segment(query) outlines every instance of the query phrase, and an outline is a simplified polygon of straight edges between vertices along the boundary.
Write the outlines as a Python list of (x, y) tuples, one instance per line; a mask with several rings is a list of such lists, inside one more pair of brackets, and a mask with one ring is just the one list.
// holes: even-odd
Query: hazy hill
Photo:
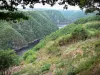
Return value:
[(63, 15), (60, 11), (56, 10), (45, 10), (44, 12), (48, 15), (55, 24), (60, 25), (66, 24), (69, 20), (64, 17), (67, 17)]
[(91, 16), (95, 15), (95, 13), (91, 13), (85, 14), (85, 12), (81, 10), (60, 10), (61, 13), (65, 16), (67, 17), (64, 17), (70, 21), (70, 23), (71, 23), (79, 19), (79, 18), (88, 17), (86, 16)]

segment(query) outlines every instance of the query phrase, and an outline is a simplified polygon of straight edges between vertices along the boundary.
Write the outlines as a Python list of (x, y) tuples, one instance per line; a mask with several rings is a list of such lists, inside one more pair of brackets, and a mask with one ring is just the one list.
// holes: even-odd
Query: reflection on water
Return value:
[(17, 55), (21, 56), (30, 49), (32, 48), (25, 48), (27, 49), (23, 49), (21, 50), (16, 52)]
[(59, 29), (60, 29), (66, 26), (67, 25), (58, 25)]
[(26, 52), (32, 48), (41, 41), (39, 40), (41, 39), (38, 39), (33, 42), (28, 44), (28, 46), (24, 47), (20, 48), (22, 49), (15, 50), (17, 55), (21, 56)]

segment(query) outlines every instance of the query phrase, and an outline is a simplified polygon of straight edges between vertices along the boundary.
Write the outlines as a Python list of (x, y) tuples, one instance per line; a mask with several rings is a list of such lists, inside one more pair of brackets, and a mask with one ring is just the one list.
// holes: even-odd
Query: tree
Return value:
[[(0, 10), (16, 11), (17, 10), (17, 6), (20, 5), (23, 7), (24, 10), (28, 4), (30, 8), (33, 8), (34, 6), (34, 4), (38, 3), (42, 3), (44, 6), (46, 3), (52, 6), (56, 4), (54, 3), (57, 3), (58, 0), (0, 0)], [(86, 13), (89, 12), (93, 12), (97, 10), (98, 11), (99, 11), (98, 15), (99, 13), (100, 15), (100, 0), (60, 0), (59, 5), (65, 5), (64, 8), (65, 9), (67, 9), (68, 5), (69, 5), (73, 6), (78, 5), (81, 9), (86, 8)]]
[[(34, 6), (34, 4), (38, 3), (42, 3), (44, 6), (46, 2), (48, 4), (52, 6), (59, 0), (40, 0), (42, 1), (38, 0), (0, 0), (0, 9), (3, 10), (7, 10), (12, 11), (17, 10), (17, 6), (20, 5), (25, 9), (25, 6), (29, 5), (30, 8), (33, 8)], [(81, 8), (92, 9), (90, 8), (95, 8), (95, 10), (100, 10), (99, 6), (100, 8), (100, 0), (61, 0), (59, 3), (60, 5), (65, 4), (65, 5), (64, 9), (65, 7), (66, 9), (68, 4), (73, 6), (77, 5)]]
[(0, 19), (3, 20), (9, 21), (12, 20), (15, 22), (17, 22), (14, 20), (20, 20), (21, 18), (25, 20), (29, 19), (28, 18), (28, 16), (27, 16), (21, 12), (10, 12), (12, 11), (6, 12), (2, 11), (1, 13), (0, 11)]
[[(14, 65), (18, 64), (18, 57), (13, 50), (0, 50), (0, 71), (2, 74), (3, 75), (5, 75), (5, 71), (10, 67)], [(1, 74), (0, 74), (0, 75), (1, 75)]]

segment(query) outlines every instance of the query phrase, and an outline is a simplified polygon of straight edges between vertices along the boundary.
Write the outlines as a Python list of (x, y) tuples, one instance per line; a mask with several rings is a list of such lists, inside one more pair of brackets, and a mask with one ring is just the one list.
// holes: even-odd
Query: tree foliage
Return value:
[(28, 16), (26, 16), (22, 13), (18, 12), (0, 12), (0, 19), (3, 20), (10, 21), (8, 20), (13, 20), (15, 23), (16, 21), (15, 20), (20, 20), (20, 18), (27, 20), (28, 18)]
[(19, 61), (18, 58), (18, 57), (13, 50), (7, 50), (3, 51), (5, 50), (0, 50), (0, 71), (2, 72), (6, 70), (10, 67), (16, 65), (18, 65), (19, 62), (17, 61)]
[[(18, 9), (17, 6), (20, 5), (23, 7), (24, 10), (26, 7), (27, 6), (31, 7), (29, 8), (34, 8), (34, 5), (37, 3), (42, 3), (43, 5), (48, 4), (52, 6), (56, 4), (58, 0), (0, 0), (0, 10), (17, 11), (16, 10)], [(100, 0), (61, 0), (57, 3), (60, 5), (65, 5), (64, 8), (65, 9), (69, 8), (68, 7), (68, 5), (69, 5), (73, 6), (78, 5), (81, 9), (86, 8), (86, 13), (89, 12), (93, 12), (97, 10), (98, 11), (99, 11), (98, 15), (100, 15)], [(10, 17), (12, 18), (11, 15)], [(0, 14), (1, 16), (1, 12)]]
[[(17, 10), (17, 6), (20, 5), (24, 8), (25, 8), (25, 6), (29, 5), (30, 8), (33, 8), (34, 6), (34, 4), (38, 3), (42, 3), (44, 6), (46, 3), (52, 6), (59, 0), (40, 0), (42, 1), (38, 0), (0, 0), (0, 5), (1, 3), (0, 9), (3, 10), (7, 10), (12, 11)], [(100, 0), (62, 0), (59, 2), (59, 6), (60, 5), (64, 4), (65, 5), (64, 9), (65, 7), (66, 9), (68, 4), (73, 6), (77, 5), (81, 8), (87, 8), (85, 9), (96, 8), (93, 10), (99, 10), (100, 4)]]

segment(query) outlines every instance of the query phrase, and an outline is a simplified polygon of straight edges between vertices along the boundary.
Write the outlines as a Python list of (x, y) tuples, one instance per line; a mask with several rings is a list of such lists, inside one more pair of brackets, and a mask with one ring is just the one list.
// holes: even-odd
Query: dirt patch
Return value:
[(79, 55), (83, 56), (83, 52), (84, 53), (82, 49), (80, 48), (77, 49), (72, 51), (62, 55), (62, 58), (66, 58), (73, 57), (74, 58), (78, 55)]

